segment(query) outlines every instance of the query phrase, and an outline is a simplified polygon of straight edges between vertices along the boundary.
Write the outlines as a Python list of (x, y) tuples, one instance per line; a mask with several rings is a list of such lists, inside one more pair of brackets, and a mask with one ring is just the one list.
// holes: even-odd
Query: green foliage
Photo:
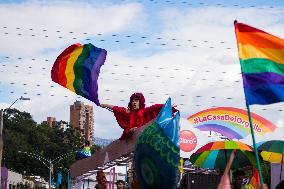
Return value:
[(270, 168), (270, 164), (271, 163), (265, 161), (261, 162), (261, 168), (263, 176), (263, 180), (265, 184), (266, 183), (269, 187), (271, 182), (271, 177), (270, 170), (271, 172)]
[[(2, 164), (8, 168), (19, 173), (24, 173), (27, 175), (38, 175), (43, 177), (48, 181), (49, 174), (48, 163), (42, 159), (39, 161), (40, 157), (41, 156), (48, 160), (54, 160), (54, 175), (59, 167), (69, 168), (69, 166), (75, 162), (75, 151), (79, 149), (84, 142), (84, 139), (81, 135), (79, 130), (69, 128), (65, 131), (64, 131), (58, 127), (52, 128), (45, 124), (37, 124), (29, 113), (20, 111), (15, 109), (10, 109), (5, 112), (3, 123), (4, 122), (3, 134), (4, 148)], [(31, 154), (37, 154), (38, 156), (27, 155), (27, 153), (19, 153), (19, 151), (23, 152), (27, 152)], [(55, 159), (61, 155), (65, 158), (59, 159), (61, 158)], [(92, 149), (98, 149), (95, 145)], [(44, 166), (43, 160), (46, 164)], [(68, 156), (64, 155), (68, 153)]]
[(91, 154), (93, 154), (97, 151), (103, 147), (97, 145), (93, 145), (92, 147), (91, 145)]

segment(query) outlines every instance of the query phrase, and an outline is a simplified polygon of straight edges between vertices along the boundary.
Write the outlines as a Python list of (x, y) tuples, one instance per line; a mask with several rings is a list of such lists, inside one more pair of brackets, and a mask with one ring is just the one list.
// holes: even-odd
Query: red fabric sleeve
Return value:
[(163, 104), (156, 104), (149, 107), (146, 107), (144, 110), (144, 115), (146, 123), (156, 118), (163, 106)]
[(126, 129), (129, 128), (130, 124), (130, 113), (128, 113), (126, 108), (122, 107), (115, 106), (112, 108), (115, 118), (116, 116), (116, 119), (119, 125), (122, 129)]
[[(146, 123), (156, 118), (162, 108), (164, 104), (156, 104), (154, 105), (153, 105), (144, 109), (144, 114), (146, 122)], [(172, 110), (173, 114), (178, 111), (178, 110), (173, 107), (172, 106)]]
[(129, 131), (131, 128), (131, 113), (128, 113), (126, 108), (122, 107), (114, 106), (112, 109), (117, 121), (119, 125), (123, 130), (123, 132), (120, 138), (118, 139), (122, 140), (125, 139), (128, 135)]

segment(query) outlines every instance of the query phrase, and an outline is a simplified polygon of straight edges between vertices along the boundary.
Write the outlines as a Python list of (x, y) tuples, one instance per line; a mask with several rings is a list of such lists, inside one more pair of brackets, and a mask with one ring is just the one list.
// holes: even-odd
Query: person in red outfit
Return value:
[[(135, 93), (131, 95), (129, 103), (127, 108), (115, 106), (107, 104), (103, 104), (99, 105), (103, 108), (106, 108), (111, 110), (114, 114), (119, 125), (122, 129), (124, 129), (123, 133), (120, 139), (125, 139), (129, 133), (131, 133), (137, 128), (141, 127), (155, 118), (156, 118), (163, 106), (163, 104), (156, 104), (149, 107), (145, 107), (145, 99), (142, 93)], [(174, 107), (173, 109), (174, 112), (177, 111)]]

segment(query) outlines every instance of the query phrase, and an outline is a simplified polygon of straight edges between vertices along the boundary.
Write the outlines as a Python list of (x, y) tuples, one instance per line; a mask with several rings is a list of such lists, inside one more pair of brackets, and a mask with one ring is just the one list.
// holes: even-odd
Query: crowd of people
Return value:
[[(134, 171), (131, 169), (129, 169), (127, 173), (127, 178), (125, 183), (125, 181), (120, 179), (118, 180), (116, 180), (115, 184), (117, 189), (130, 189), (128, 188), (135, 189), (139, 189), (139, 184), (135, 177)], [(102, 171), (98, 171), (96, 176), (97, 184), (95, 185), (95, 189), (106, 189), (110, 188), (108, 186), (109, 183), (108, 183), (104, 172)]]

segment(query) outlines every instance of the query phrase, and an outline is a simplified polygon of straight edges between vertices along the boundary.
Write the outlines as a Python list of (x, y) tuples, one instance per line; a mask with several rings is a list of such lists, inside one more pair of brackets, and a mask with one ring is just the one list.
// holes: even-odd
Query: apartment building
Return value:
[(85, 138), (86, 140), (91, 141), (92, 141), (94, 128), (94, 119), (93, 106), (87, 105), (80, 101), (75, 101), (73, 105), (70, 105), (70, 126), (74, 128), (78, 128), (81, 132), (81, 133)]

